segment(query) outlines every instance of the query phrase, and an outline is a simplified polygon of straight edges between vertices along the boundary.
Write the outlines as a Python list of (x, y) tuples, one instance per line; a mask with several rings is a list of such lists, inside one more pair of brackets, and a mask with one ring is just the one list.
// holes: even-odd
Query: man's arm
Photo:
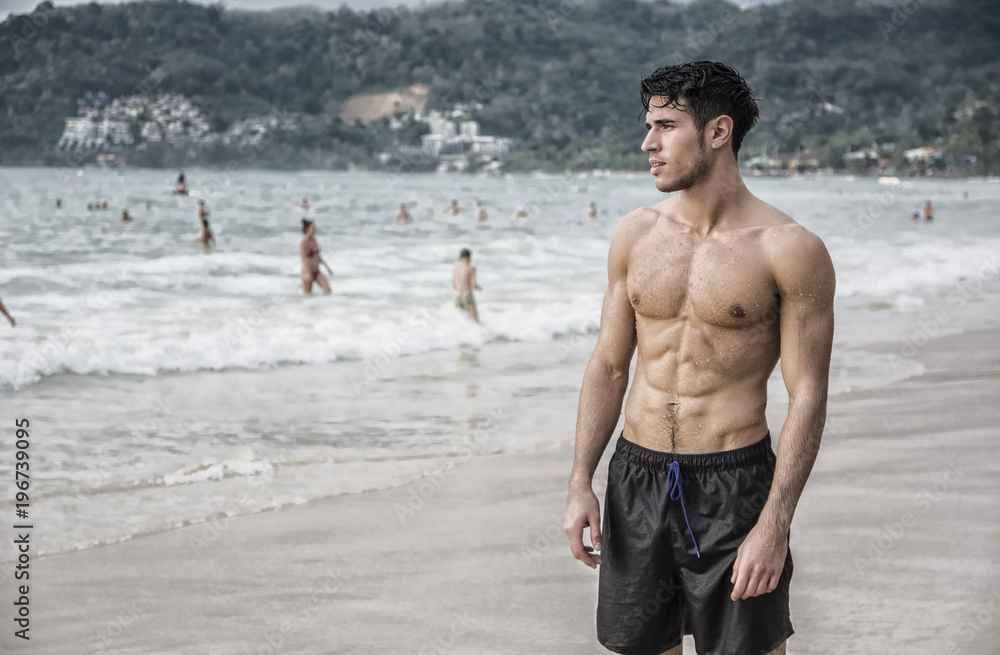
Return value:
[(0, 300), (0, 311), (7, 319), (10, 323), (12, 327), (16, 327), (16, 322), (14, 318), (10, 314), (6, 308)]
[(748, 598), (771, 592), (776, 588), (786, 558), (788, 533), (796, 506), (818, 453), (826, 416), (828, 381), (834, 326), (835, 271), (828, 253), (820, 238), (796, 227), (775, 257), (775, 277), (780, 299), (780, 356), (782, 376), (789, 395), (789, 408), (777, 448), (776, 467), (768, 499), (756, 524), (739, 549), (732, 576), (733, 587), (732, 600)]
[[(601, 539), (600, 504), (592, 488), (592, 478), (620, 416), (623, 400), (629, 381), (629, 369), (636, 342), (635, 313), (629, 301), (626, 283), (628, 257), (633, 222), (627, 216), (619, 224), (612, 239), (608, 263), (608, 285), (602, 307), (600, 331), (595, 349), (586, 369), (579, 402), (574, 463), (569, 483), (567, 510), (564, 527), (574, 557), (594, 569), (600, 562)], [(583, 544), (583, 531), (589, 526), (592, 547)]]
[(483, 288), (478, 284), (477, 277), (477, 267), (471, 267), (469, 280), (470, 284), (469, 286), (470, 290), (480, 290)]

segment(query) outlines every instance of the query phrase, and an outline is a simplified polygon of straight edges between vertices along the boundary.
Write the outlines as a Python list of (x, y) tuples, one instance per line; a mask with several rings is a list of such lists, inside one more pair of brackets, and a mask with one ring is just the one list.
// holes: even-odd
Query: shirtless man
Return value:
[(476, 211), (477, 221), (482, 222), (488, 220), (488, 215), (485, 209), (480, 201), (476, 201), (475, 204)]
[(445, 213), (451, 212), (453, 216), (454, 215), (458, 215), (460, 212), (460, 208), (457, 200), (453, 199), (449, 207), (445, 211)]
[(924, 217), (924, 221), (932, 221), (934, 217), (935, 209), (930, 200), (927, 200), (923, 209)]
[(413, 221), (412, 215), (408, 211), (405, 206), (405, 204), (400, 204), (396, 217), (397, 223), (401, 224), (405, 224), (409, 223)]
[(588, 206), (587, 214), (589, 218), (595, 218), (597, 214), (596, 204), (592, 200)]
[(476, 278), (476, 268), (471, 265), (471, 253), (467, 248), (460, 251), (459, 263), (454, 267), (453, 272), (452, 286), (456, 294), (455, 301), (456, 307), (467, 312), (472, 319), (478, 323), (479, 319), (473, 291), (483, 289), (478, 284)]
[[(701, 655), (785, 653), (785, 640), (793, 633), (787, 603), (792, 564), (787, 545), (793, 512), (816, 457), (824, 425), (833, 327), (834, 269), (823, 242), (783, 213), (750, 194), (737, 169), (738, 148), (759, 114), (751, 89), (735, 70), (718, 63), (700, 62), (662, 68), (641, 82), (647, 133), (643, 142), (657, 190), (681, 193), (623, 217), (612, 237), (599, 337), (582, 384), (565, 526), (573, 556), (600, 573), (597, 631), (600, 642), (615, 653), (680, 655), (683, 635), (691, 632)], [(638, 350), (636, 371), (624, 413), (624, 427), (609, 466), (603, 530), (591, 479), (618, 421), (634, 351)], [(766, 421), (767, 381), (779, 358), (790, 403), (775, 457)], [(582, 543), (588, 527), (592, 546)]]
[(197, 214), (199, 219), (203, 219), (207, 218), (210, 214), (206, 206), (205, 200), (199, 200)]

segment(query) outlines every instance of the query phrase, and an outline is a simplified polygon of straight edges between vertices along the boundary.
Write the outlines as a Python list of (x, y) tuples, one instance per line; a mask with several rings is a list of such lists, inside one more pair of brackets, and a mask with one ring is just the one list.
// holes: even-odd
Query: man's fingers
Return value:
[(765, 593), (769, 593), (775, 590), (777, 586), (780, 579), (780, 572), (772, 575), (766, 589)]
[(770, 582), (770, 577), (767, 575), (762, 575), (757, 583), (755, 588), (752, 588), (754, 592), (749, 595), (754, 596), (759, 596), (768, 592), (767, 588)]
[(738, 600), (744, 595), (749, 579), (749, 574), (741, 569), (736, 572), (735, 576), (734, 589), (731, 595), (732, 600)]
[(600, 551), (601, 547), (602, 537), (600, 523), (600, 518), (599, 514), (594, 514), (588, 517), (588, 521), (590, 530), (591, 541), (595, 550)]
[(590, 567), (594, 569), (597, 565), (587, 551), (591, 549), (583, 544), (583, 534), (584, 524), (580, 521), (575, 521), (564, 529), (569, 541), (571, 551), (574, 557)]

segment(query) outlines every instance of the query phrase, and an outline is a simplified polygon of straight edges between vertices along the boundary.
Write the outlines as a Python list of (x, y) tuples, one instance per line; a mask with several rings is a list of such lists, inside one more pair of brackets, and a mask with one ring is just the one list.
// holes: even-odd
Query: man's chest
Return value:
[(668, 319), (687, 316), (722, 327), (739, 328), (755, 324), (761, 320), (774, 308), (777, 301), (777, 291), (768, 265), (757, 240), (752, 234), (742, 237), (694, 240), (682, 237), (645, 239), (634, 247), (629, 259), (627, 286), (630, 301), (637, 314), (654, 319)]

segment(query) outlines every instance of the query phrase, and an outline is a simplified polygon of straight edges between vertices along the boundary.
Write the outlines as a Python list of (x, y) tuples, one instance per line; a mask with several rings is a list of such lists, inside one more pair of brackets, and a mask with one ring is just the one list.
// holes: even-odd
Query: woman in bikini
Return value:
[(311, 294), (313, 283), (317, 283), (326, 295), (332, 291), (330, 285), (320, 269), (321, 265), (325, 266), (332, 276), (332, 271), (320, 255), (320, 249), (315, 238), (316, 228), (314, 221), (302, 219), (302, 228), (304, 236), (300, 243), (299, 249), (303, 266), (301, 275), (304, 293)]

